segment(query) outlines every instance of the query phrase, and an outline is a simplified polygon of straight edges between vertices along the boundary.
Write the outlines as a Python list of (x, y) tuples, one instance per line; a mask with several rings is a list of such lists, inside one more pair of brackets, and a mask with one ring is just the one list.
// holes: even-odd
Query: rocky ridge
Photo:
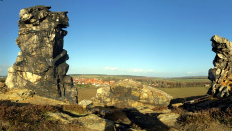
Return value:
[(77, 103), (77, 89), (73, 86), (73, 82), (71, 77), (66, 74), (68, 70), (69, 66), (66, 62), (69, 58), (67, 52), (63, 47), (63, 38), (67, 35), (67, 31), (62, 29), (69, 26), (67, 14), (69, 12), (51, 12), (49, 9), (52, 7), (39, 5), (40, 6), (36, 6), (20, 10), (19, 16), (20, 20), (18, 22), (19, 29), (18, 36), (16, 43), (21, 50), (18, 54), (16, 61), (13, 66), (8, 69), (8, 76), (5, 83), (9, 89), (22, 88), (26, 88), (34, 91), (37, 95), (49, 98), (61, 100), (66, 101), (73, 103)]

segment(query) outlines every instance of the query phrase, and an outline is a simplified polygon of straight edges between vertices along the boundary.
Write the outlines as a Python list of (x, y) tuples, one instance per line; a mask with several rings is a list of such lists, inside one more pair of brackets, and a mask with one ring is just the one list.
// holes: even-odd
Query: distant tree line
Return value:
[(206, 85), (210, 85), (212, 83), (206, 79), (206, 81), (190, 81), (192, 82), (186, 81), (176, 81), (164, 80), (166, 79), (162, 80), (157, 80), (150, 78), (135, 78), (132, 80), (138, 81), (144, 84), (159, 88), (176, 88), (191, 87), (202, 87)]

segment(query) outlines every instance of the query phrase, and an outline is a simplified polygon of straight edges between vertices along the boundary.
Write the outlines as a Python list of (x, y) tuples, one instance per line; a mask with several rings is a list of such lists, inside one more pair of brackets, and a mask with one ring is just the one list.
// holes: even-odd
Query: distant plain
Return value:
[[(202, 87), (189, 87), (165, 88), (157, 88), (171, 95), (174, 99), (181, 98), (187, 98), (201, 96), (206, 95), (207, 91), (208, 91), (209, 87), (205, 87), (201, 86)], [(120, 76), (114, 75), (101, 75), (93, 74), (90, 74), (86, 75), (72, 75), (70, 76), (76, 77), (95, 78), (97, 78), (107, 80), (116, 79), (114, 80), (127, 79), (143, 78), (146, 80), (146, 77), (141, 76), (137, 76), (121, 75)], [(149, 79), (158, 80), (176, 81), (183, 82), (210, 82), (207, 78), (207, 76), (198, 76), (194, 77), (188, 77), (170, 78), (154, 78), (148, 77)], [(96, 94), (98, 87), (94, 88), (93, 87), (89, 88), (79, 88), (78, 91), (78, 101), (80, 101), (84, 99), (91, 99), (91, 98), (96, 96)], [(146, 82), (141, 82), (144, 83), (146, 84)], [(156, 88), (155, 86), (154, 88)]]

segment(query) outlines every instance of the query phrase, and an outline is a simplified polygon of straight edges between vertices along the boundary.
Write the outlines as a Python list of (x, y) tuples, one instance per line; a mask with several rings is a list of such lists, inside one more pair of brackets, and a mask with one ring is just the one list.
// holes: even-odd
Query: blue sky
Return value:
[(1, 29), (0, 34), (0, 75), (7, 75), (7, 68), (13, 65), (20, 50), (14, 41), (18, 36), (18, 27), (17, 22), (19, 19), (19, 13), (20, 9), (38, 5), (44, 5), (51, 6), (51, 11), (68, 11), (69, 22), (70, 26), (67, 28), (68, 34), (64, 39), (64, 47), (68, 52), (70, 58), (67, 62), (70, 66), (68, 74), (101, 74), (124, 75), (136, 75), (162, 77), (171, 77), (208, 75), (208, 70), (213, 66), (212, 62), (216, 53), (211, 51), (211, 43), (210, 38), (215, 34), (231, 40), (232, 32), (232, 1), (228, 0), (134, 0), (38, 0), (4, 0), (0, 2)]

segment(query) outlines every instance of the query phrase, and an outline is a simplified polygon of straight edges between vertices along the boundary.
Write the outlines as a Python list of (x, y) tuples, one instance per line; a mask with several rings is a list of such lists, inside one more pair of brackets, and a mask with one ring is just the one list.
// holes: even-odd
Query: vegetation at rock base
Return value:
[(186, 111), (182, 109), (178, 108), (177, 109), (173, 109), (172, 111), (181, 115), (181, 116), (178, 120), (174, 128), (178, 130), (191, 131), (203, 131), (207, 130), (214, 131), (227, 131), (232, 130), (232, 109), (230, 108), (225, 109), (227, 110), (222, 110), (215, 108), (211, 108), (211, 109), (195, 111), (194, 113), (190, 114), (186, 114)]
[[(1, 101), (0, 104), (0, 130), (37, 130), (41, 131), (48, 130), (75, 130), (80, 127), (80, 123), (74, 124), (63, 125), (60, 121), (56, 121), (48, 120), (48, 116), (45, 114), (48, 112), (59, 112), (63, 110), (63, 106), (40, 105), (23, 104), (17, 103), (13, 103), (9, 101)], [(69, 108), (71, 110), (74, 108), (66, 106), (65, 108)]]
[[(81, 129), (81, 124), (77, 123), (63, 125), (60, 121), (56, 120), (57, 121), (47, 119), (46, 112), (60, 112), (63, 110), (71, 110), (76, 112), (83, 113), (83, 109), (77, 105), (56, 106), (44, 105), (37, 105), (25, 104), (13, 103), (9, 101), (1, 101), (0, 104), (0, 123), (1, 121), (0, 128), (2, 130), (58, 130), (72, 130)], [(215, 130), (226, 131), (231, 130), (232, 124), (232, 109), (228, 108), (223, 110), (215, 109), (216, 108), (205, 110), (196, 111), (191, 114), (187, 114), (185, 109), (178, 108), (176, 109), (172, 109), (172, 111), (181, 115), (181, 116), (177, 121), (176, 126), (175, 124), (174, 129), (188, 131), (208, 130), (217, 131)], [(158, 108), (154, 110), (163, 110), (163, 108)], [(136, 126), (132, 123), (132, 127)], [(145, 117), (146, 115), (142, 116)], [(135, 125), (138, 126), (140, 125)], [(140, 127), (135, 127), (138, 128)]]

